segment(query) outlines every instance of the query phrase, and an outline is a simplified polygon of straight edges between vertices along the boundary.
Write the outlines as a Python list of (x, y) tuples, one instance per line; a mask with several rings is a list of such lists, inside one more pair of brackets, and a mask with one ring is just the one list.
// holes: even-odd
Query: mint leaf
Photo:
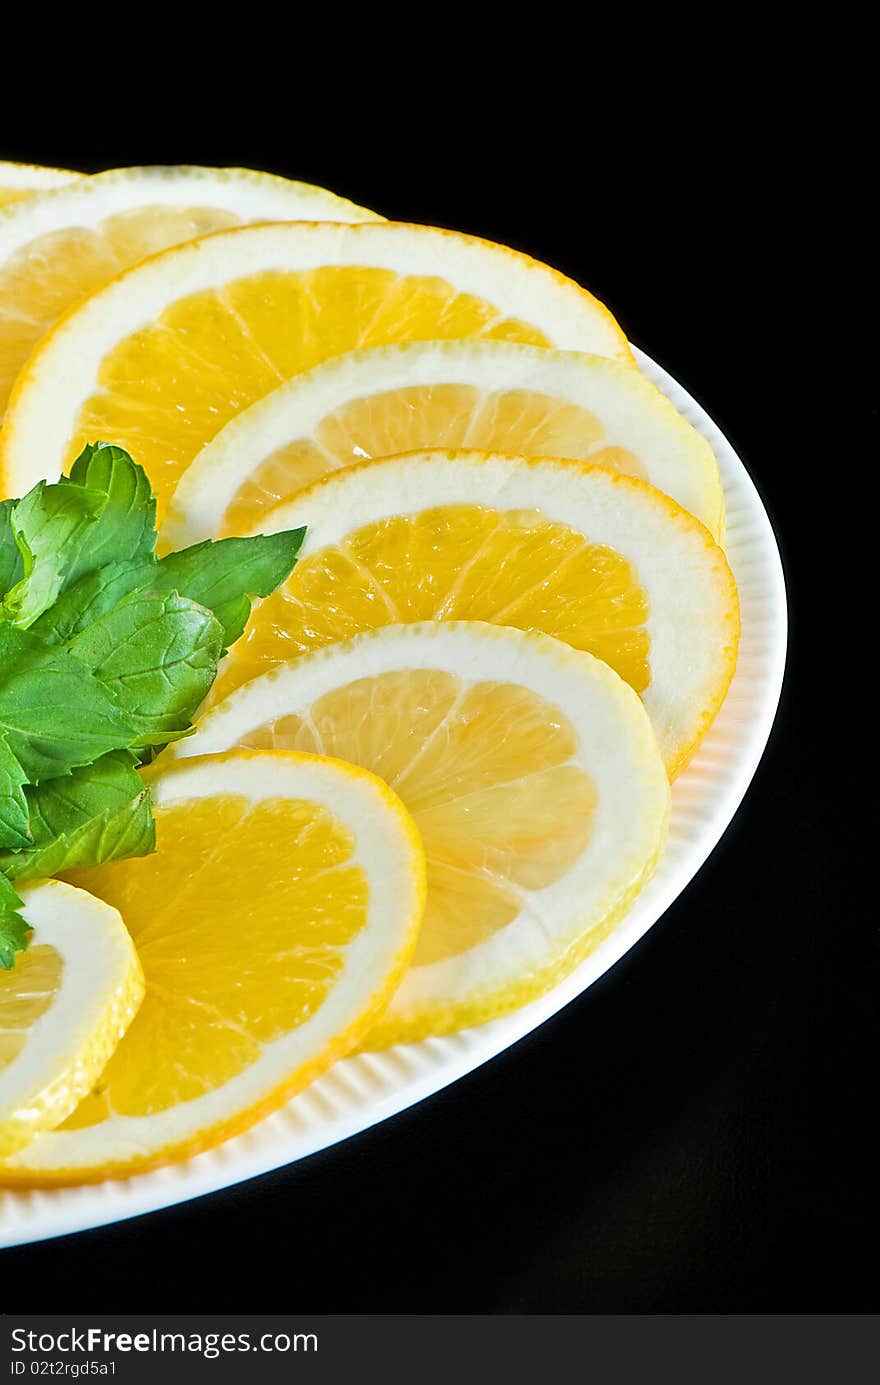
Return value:
[(76, 867), (92, 866), (127, 857), (149, 854), (155, 847), (155, 828), (152, 816), (150, 792), (135, 769), (131, 754), (116, 751), (69, 775), (26, 790), (34, 842), (28, 850), (0, 854), (0, 881), (51, 875)]
[[(5, 615), (25, 629), (48, 610), (65, 589), (90, 572), (114, 562), (150, 558), (155, 544), (156, 503), (146, 474), (122, 448), (100, 442), (86, 447), (72, 466), (70, 475), (53, 484), (39, 482), (23, 500), (8, 506), (6, 539), (0, 525), (0, 582), (9, 567), (9, 578), (3, 587)], [(9, 539), (17, 548), (21, 570), (17, 572)]]
[(61, 480), (60, 485), (72, 485), (104, 493), (107, 502), (89, 539), (88, 550), (68, 572), (68, 583), (74, 582), (86, 572), (115, 562), (135, 560), (151, 555), (155, 546), (156, 503), (147, 475), (125, 450), (112, 444), (99, 442), (86, 446), (71, 468), (69, 477)]
[(18, 911), (24, 904), (10, 883), (4, 876), (0, 875), (0, 968), (9, 969), (14, 966), (16, 954), (27, 947), (30, 930)]
[(111, 692), (87, 667), (64, 648), (50, 648), (31, 632), (21, 630), (7, 623), (0, 623), (0, 731), (32, 784), (67, 773), (73, 768), (89, 763), (112, 750), (128, 747), (137, 734), (129, 718), (114, 700)]
[(26, 628), (54, 603), (66, 583), (82, 564), (84, 553), (88, 550), (89, 534), (107, 503), (107, 494), (77, 486), (59, 484), (51, 485), (42, 480), (10, 510), (9, 523), (23, 563), (23, 575), (3, 597), (3, 613), (17, 625)]
[(250, 598), (269, 596), (291, 573), (305, 535), (305, 527), (268, 536), (205, 541), (162, 558), (158, 564), (158, 577), (150, 584), (159, 589), (174, 588), (214, 612), (224, 629), (224, 649), (229, 647), (242, 633), (250, 613)]
[(133, 756), (127, 751), (115, 751), (70, 774), (26, 789), (32, 826), (33, 846), (43, 848), (57, 836), (68, 835), (81, 827), (84, 822), (104, 811), (116, 811), (143, 793), (145, 785), (137, 770)]
[(17, 503), (14, 499), (0, 502), (0, 598), (4, 597), (10, 588), (20, 580), (23, 574), (23, 568), (21, 552), (18, 546), (10, 520), (11, 513)]
[(133, 730), (132, 745), (163, 744), (188, 732), (193, 715), (212, 685), (222, 649), (223, 630), (211, 612), (174, 592), (136, 591), (88, 626), (66, 648), (91, 669), (126, 715)]
[(96, 620), (103, 616), (134, 590), (150, 585), (150, 577), (154, 575), (158, 565), (154, 559), (146, 561), (122, 562), (110, 564), (88, 574), (64, 591), (55, 604), (40, 617), (31, 628), (31, 632), (40, 636), (49, 645), (67, 643)]
[(241, 635), (250, 613), (251, 598), (270, 595), (291, 573), (306, 530), (300, 529), (270, 536), (204, 542), (161, 559), (114, 563), (88, 575), (66, 590), (32, 628), (51, 644), (69, 641), (133, 591), (143, 587), (158, 591), (174, 590), (212, 611), (224, 628), (223, 651)]
[(28, 780), (16, 757), (10, 749), (5, 736), (0, 736), (0, 849), (17, 849), (31, 845), (31, 839), (28, 827), (28, 811), (23, 787)]
[(135, 770), (135, 761), (151, 757), (156, 748), (189, 732), (193, 716), (213, 683), (220, 657), (245, 628), (253, 599), (270, 595), (291, 573), (306, 531), (202, 543), (158, 560), (155, 555), (155, 502), (147, 476), (122, 448), (99, 442), (86, 447), (67, 476), (52, 485), (40, 481), (21, 501), (0, 501), (0, 966), (10, 966), (29, 935), (9, 881), (151, 851), (155, 842), (149, 794)]

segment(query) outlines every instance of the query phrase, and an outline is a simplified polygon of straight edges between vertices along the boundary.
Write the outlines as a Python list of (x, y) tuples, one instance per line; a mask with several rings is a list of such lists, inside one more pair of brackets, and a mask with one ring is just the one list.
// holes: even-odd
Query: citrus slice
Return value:
[(40, 166), (0, 161), (0, 208), (30, 197), (37, 192), (61, 186), (72, 182), (82, 176), (73, 172)]
[(554, 271), (514, 251), (471, 237), (427, 227), (384, 223), (355, 225), (303, 224), (246, 226), (173, 248), (128, 271), (69, 313), (39, 345), (19, 377), (0, 440), (0, 484), (11, 494), (22, 494), (38, 479), (69, 464), (87, 440), (102, 439), (124, 445), (148, 470), (163, 514), (176, 483), (198, 452), (230, 418), (295, 374), (355, 347), (411, 340), (483, 336), (584, 350), (631, 360), (625, 337), (609, 312), (587, 292)]
[(428, 889), (425, 916), (412, 964), (386, 1013), (365, 1042), (368, 1048), (445, 1033), (501, 1015), (543, 993), (568, 973), (605, 937), (652, 871), (664, 842), (669, 796), (668, 780), (647, 716), (636, 695), (607, 665), (550, 637), (476, 622), (427, 623), (379, 629), (285, 665), (241, 688), (206, 716), (194, 738), (175, 747), (177, 757), (242, 746), (318, 751), (370, 768), (393, 787), (410, 811), (426, 848)]
[(186, 167), (134, 167), (83, 178), (39, 198), (33, 198), (0, 216), (0, 419), (19, 370), (36, 342), (69, 307), (145, 257), (207, 233), (250, 222), (312, 220), (370, 221), (382, 218), (324, 189), (251, 170)]
[(717, 539), (723, 526), (724, 504), (717, 463), (709, 445), (647, 378), (614, 360), (501, 341), (418, 342), (348, 353), (286, 383), (230, 421), (196, 458), (176, 490), (164, 525), (168, 543), (175, 548), (206, 538), (250, 532), (268, 508), (335, 470), (369, 458), (427, 448), (477, 448), (525, 455), (586, 459), (650, 481), (703, 521)]
[(214, 1145), (272, 1111), (362, 1040), (390, 998), (412, 954), (424, 904), (424, 857), (415, 829), (399, 801), (380, 780), (350, 765), (308, 755), (240, 753), (183, 762), (152, 778), (159, 844), (155, 855), (77, 873), (79, 881), (122, 911), (138, 949), (146, 979), (146, 995), (139, 1014), (91, 1094), (61, 1129), (39, 1139), (0, 1170), (0, 1181), (75, 1182), (146, 1169)]
[(143, 974), (131, 939), (116, 909), (70, 885), (55, 880), (15, 886), (24, 904), (22, 915), (33, 931), (28, 949), (18, 954), (13, 969), (0, 972), (0, 1157), (5, 1158), (24, 1148), (41, 1132), (60, 1124), (90, 1091), (136, 1013), (144, 993)]
[(433, 451), (371, 461), (339, 471), (269, 512), (259, 527), (270, 533), (305, 524), (308, 530), (298, 563), (286, 585), (256, 608), (246, 630), (221, 668), (214, 700), (277, 664), (369, 628), (432, 619), (481, 620), (549, 633), (608, 662), (643, 697), (671, 774), (685, 764), (722, 703), (735, 666), (740, 625), (736, 589), (726, 558), (703, 525), (665, 495), (639, 479), (584, 462), (518, 458), (472, 451)]

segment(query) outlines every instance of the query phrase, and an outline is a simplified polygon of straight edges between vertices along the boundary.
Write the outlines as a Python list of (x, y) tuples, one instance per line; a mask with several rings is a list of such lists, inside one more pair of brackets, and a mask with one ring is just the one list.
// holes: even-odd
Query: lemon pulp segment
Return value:
[(37, 1020), (48, 1010), (61, 987), (63, 967), (63, 961), (55, 946), (34, 944), (27, 950), (18, 954), (12, 971), (0, 981), (0, 1071), (18, 1057), (28, 1040), (30, 1030)]
[(477, 620), (524, 629), (538, 629), (603, 659), (639, 692), (649, 683), (648, 600), (631, 563), (620, 554), (561, 523), (548, 521), (537, 511), (500, 511), (481, 505), (451, 505), (385, 519), (352, 531), (340, 544), (323, 548), (301, 560), (288, 582), (254, 612), (247, 629), (220, 671), (215, 700), (278, 663), (370, 628), (430, 619)]
[(199, 1096), (229, 1080), (256, 1060), (263, 1046), (303, 1024), (325, 1000), (342, 968), (345, 950), (365, 924), (368, 892), (364, 870), (352, 862), (353, 840), (349, 829), (325, 807), (307, 800), (266, 799), (255, 804), (237, 794), (157, 808), (157, 854), (71, 874), (70, 879), (119, 908), (138, 949), (147, 985), (142, 1008), (101, 1078), (98, 1093), (84, 1100), (62, 1129), (93, 1125), (111, 1115), (148, 1116)]
[(411, 813), (422, 838), (427, 856), (428, 890), (425, 916), (413, 964), (431, 963), (475, 946), (514, 919), (523, 907), (522, 890), (538, 890), (558, 879), (587, 847), (596, 795), (588, 773), (570, 761), (579, 743), (573, 727), (559, 710), (529, 689), (509, 683), (482, 682), (466, 688), (460, 679), (443, 670), (409, 669), (357, 680), (320, 697), (306, 716), (286, 715), (251, 731), (241, 743), (252, 748), (310, 751), (344, 759), (372, 770), (394, 789)]

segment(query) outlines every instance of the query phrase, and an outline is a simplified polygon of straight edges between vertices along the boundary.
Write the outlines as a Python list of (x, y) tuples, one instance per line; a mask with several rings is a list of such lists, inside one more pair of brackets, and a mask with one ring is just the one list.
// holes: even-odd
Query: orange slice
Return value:
[(61, 1129), (39, 1138), (0, 1168), (0, 1180), (31, 1183), (84, 1181), (154, 1167), (213, 1145), (275, 1109), (363, 1039), (390, 998), (411, 956), (424, 906), (424, 857), (414, 827), (397, 799), (381, 781), (353, 766), (310, 756), (250, 752), (183, 762), (153, 778), (159, 849), (151, 856), (77, 873), (80, 882), (122, 911), (142, 962), (147, 987), (143, 1006), (92, 1093)]
[(45, 1131), (59, 1125), (89, 1091), (113, 1053), (140, 1005), (144, 992), (143, 974), (132, 942), (116, 910), (81, 890), (56, 880), (16, 886), (24, 906), (21, 915), (33, 931), (27, 951), (18, 953), (13, 969), (0, 971), (0, 1159), (16, 1153)]
[(687, 762), (721, 705), (736, 664), (740, 617), (735, 584), (723, 553), (703, 526), (667, 496), (642, 481), (589, 463), (512, 457), (473, 451), (433, 451), (377, 460), (339, 471), (268, 513), (260, 527), (268, 531), (308, 526), (299, 561), (287, 584), (255, 610), (248, 627), (220, 670), (216, 698), (280, 663), (373, 627), (432, 619), (479, 620), (549, 633), (608, 662), (643, 698), (671, 774)]
[(506, 342), (465, 339), (447, 342), (418, 342), (351, 352), (292, 379), (231, 420), (202, 451), (180, 481), (164, 524), (167, 541), (175, 549), (205, 538), (249, 532), (257, 526), (268, 508), (334, 471), (365, 459), (427, 448), (470, 448), (588, 460), (645, 479), (670, 495), (705, 524), (717, 539), (723, 528), (724, 504), (717, 463), (708, 443), (643, 375), (612, 359)]

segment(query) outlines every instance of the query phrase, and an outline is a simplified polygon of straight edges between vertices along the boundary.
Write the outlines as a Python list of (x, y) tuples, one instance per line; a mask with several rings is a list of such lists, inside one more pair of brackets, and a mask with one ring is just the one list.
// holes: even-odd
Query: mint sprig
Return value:
[(0, 967), (11, 967), (29, 934), (13, 882), (151, 852), (155, 837), (150, 795), (136, 768), (163, 745), (191, 732), (193, 717), (213, 683), (221, 657), (245, 628), (253, 598), (269, 596), (287, 577), (295, 564), (305, 531), (201, 543), (157, 559), (154, 498), (146, 474), (122, 448), (99, 442), (84, 449), (68, 476), (53, 485), (42, 481), (20, 500), (0, 501)]

